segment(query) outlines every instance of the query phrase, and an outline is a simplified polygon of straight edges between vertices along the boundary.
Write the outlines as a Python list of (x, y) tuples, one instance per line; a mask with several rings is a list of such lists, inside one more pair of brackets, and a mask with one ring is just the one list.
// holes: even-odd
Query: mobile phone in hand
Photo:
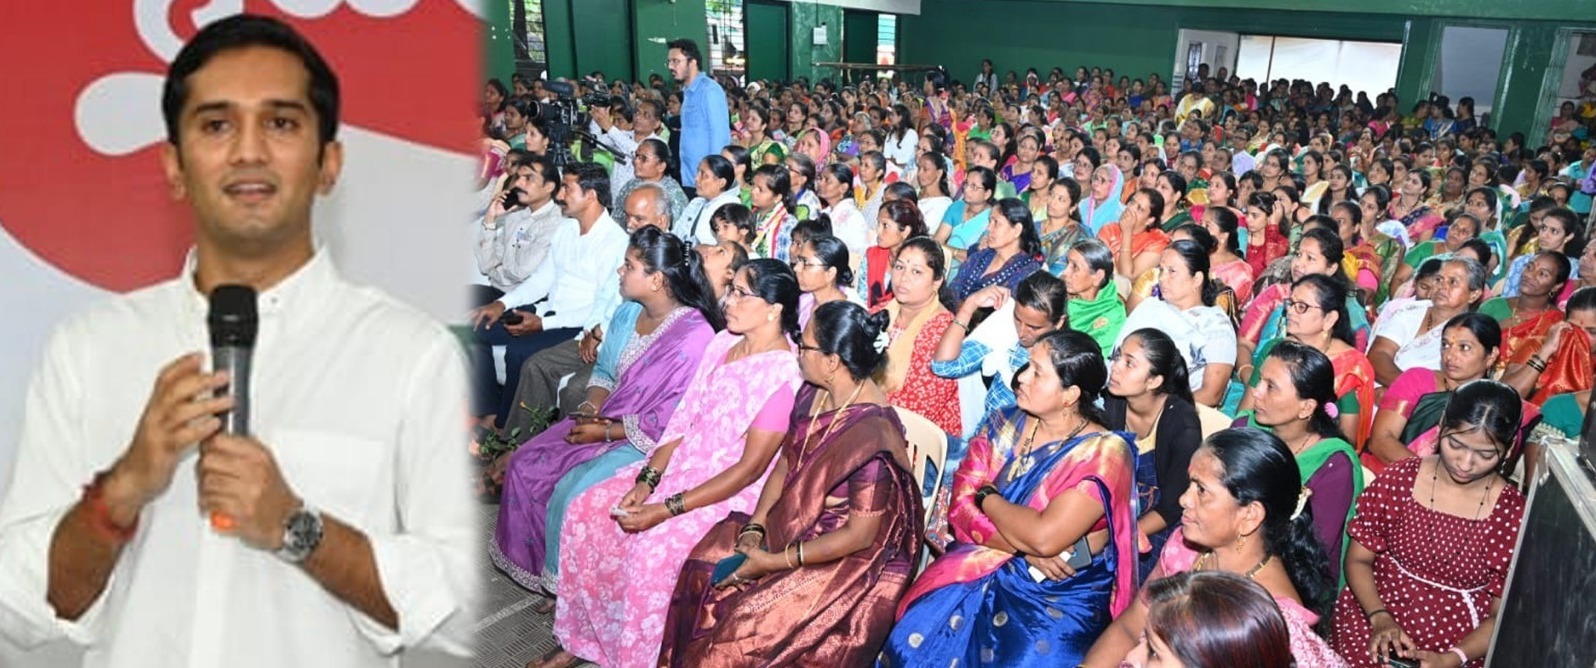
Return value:
[(1386, 665), (1390, 668), (1420, 668), (1420, 662), (1414, 660), (1401, 658), (1394, 656), (1388, 656), (1386, 660)]
[(506, 325), (518, 325), (522, 323), (524, 319), (523, 315), (518, 311), (512, 310), (508, 310), (500, 317), (500, 321)]

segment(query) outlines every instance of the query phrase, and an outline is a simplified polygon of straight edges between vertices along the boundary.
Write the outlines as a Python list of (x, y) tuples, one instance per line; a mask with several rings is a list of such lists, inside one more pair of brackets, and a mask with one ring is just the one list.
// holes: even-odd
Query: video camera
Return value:
[(579, 141), (590, 150), (595, 147), (613, 153), (586, 131), (591, 118), (589, 110), (596, 107), (607, 107), (611, 102), (609, 92), (603, 86), (592, 86), (588, 94), (579, 101), (576, 97), (574, 84), (563, 81), (549, 81), (544, 88), (555, 96), (554, 100), (547, 102), (531, 101), (530, 118), (543, 120), (548, 129), (549, 155), (558, 168), (580, 161), (572, 152), (573, 141)]

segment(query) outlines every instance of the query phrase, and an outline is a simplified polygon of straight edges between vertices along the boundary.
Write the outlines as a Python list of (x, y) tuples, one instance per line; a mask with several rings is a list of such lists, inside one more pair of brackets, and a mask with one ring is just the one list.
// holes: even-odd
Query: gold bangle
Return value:
[(787, 565), (790, 570), (796, 568), (793, 564), (790, 547), (783, 550), (783, 555)]

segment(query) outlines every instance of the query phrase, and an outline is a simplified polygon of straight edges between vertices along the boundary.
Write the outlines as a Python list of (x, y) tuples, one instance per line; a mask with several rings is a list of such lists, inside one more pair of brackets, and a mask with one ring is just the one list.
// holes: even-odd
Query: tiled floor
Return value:
[(478, 642), (476, 664), (480, 668), (523, 668), (528, 662), (541, 656), (555, 645), (552, 629), (553, 615), (537, 615), (532, 608), (541, 598), (530, 594), (492, 566), (486, 555), (486, 542), (493, 539), (498, 509), (497, 505), (482, 504), (479, 509), (483, 516), (481, 523), (485, 533), (482, 567), (486, 569), (484, 580), (487, 591), (485, 598), (484, 614), (477, 627)]

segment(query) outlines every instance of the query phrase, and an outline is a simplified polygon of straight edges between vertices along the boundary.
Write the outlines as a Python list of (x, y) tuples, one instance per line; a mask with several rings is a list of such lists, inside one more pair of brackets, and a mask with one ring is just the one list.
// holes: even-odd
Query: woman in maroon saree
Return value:
[[(886, 316), (843, 301), (819, 306), (800, 340), (800, 365), (807, 383), (796, 398), (790, 431), (752, 517), (736, 512), (712, 528), (694, 549), (680, 572), (666, 624), (659, 665), (703, 667), (788, 665), (860, 666), (872, 663), (892, 625), (897, 604), (907, 590), (923, 540), (921, 494), (911, 474), (902, 427), (884, 393), (870, 378), (884, 363)], [(713, 582), (719, 562), (742, 555), (746, 558), (735, 571)]]

